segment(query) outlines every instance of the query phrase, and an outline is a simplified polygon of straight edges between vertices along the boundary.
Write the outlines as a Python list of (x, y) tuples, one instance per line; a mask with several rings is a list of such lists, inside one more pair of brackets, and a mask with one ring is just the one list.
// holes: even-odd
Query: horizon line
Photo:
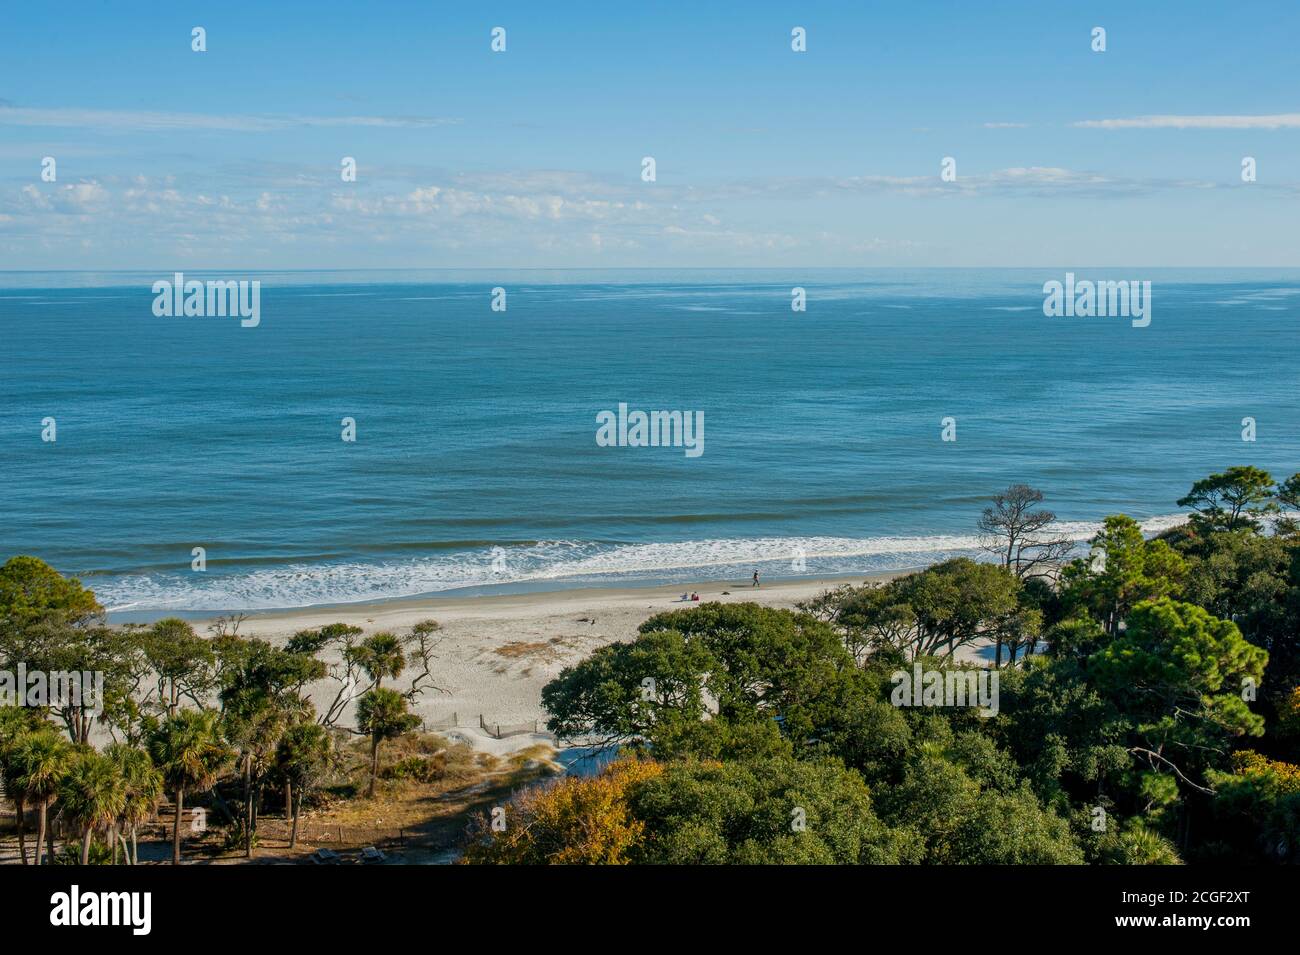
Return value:
[(844, 271), (901, 270), (963, 271), (996, 270), (1100, 269), (1269, 270), (1300, 269), (1300, 263), (1287, 265), (1152, 265), (1126, 263), (1122, 264), (1043, 265), (987, 265), (973, 266), (951, 265), (882, 265), (860, 266), (792, 265), (764, 266), (533, 266), (399, 266), (377, 267), (361, 266), (318, 268), (268, 268), (250, 269), (237, 266), (196, 266), (152, 268), (11, 269), (0, 269), (0, 275), (15, 274), (75, 274), (94, 273), (117, 274), (199, 271), (238, 271), (251, 274), (292, 273), (451, 271), (536, 271), (541, 272), (574, 271), (735, 271), (830, 270)]

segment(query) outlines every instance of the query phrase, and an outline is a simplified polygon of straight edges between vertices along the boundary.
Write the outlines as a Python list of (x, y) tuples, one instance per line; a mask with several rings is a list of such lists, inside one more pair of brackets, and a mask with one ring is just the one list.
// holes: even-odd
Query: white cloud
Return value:
[(823, 220), (837, 232), (812, 232), (784, 201), (804, 202), (820, 216), (824, 207), (845, 210), (880, 195), (947, 201), (1040, 197), (1059, 199), (1128, 198), (1162, 190), (1223, 188), (1223, 183), (1128, 177), (1047, 165), (979, 171), (963, 167), (957, 182), (941, 182), (938, 165), (917, 175), (822, 176), (705, 181), (697, 185), (646, 188), (635, 181), (562, 170), (439, 172), (409, 168), (344, 186), (328, 174), (300, 175), (284, 164), (259, 179), (230, 173), (146, 175), (137, 170), (58, 184), (28, 184), (0, 195), (0, 259), (23, 253), (26, 261), (59, 263), (90, 249), (94, 261), (139, 263), (165, 260), (217, 262), (280, 261), (278, 250), (292, 248), (299, 261), (345, 262), (436, 261), (467, 263), (503, 260), (540, 264), (636, 263), (657, 255), (673, 261), (751, 262), (832, 261), (912, 262), (920, 255), (946, 255), (945, 247), (868, 232), (847, 213)]
[(24, 200), (30, 208), (58, 213), (79, 215), (96, 211), (104, 207), (109, 198), (109, 193), (98, 182), (81, 182), (74, 184), (66, 184), (42, 189), (33, 184), (25, 185), (21, 191)]
[(683, 201), (705, 202), (730, 199), (793, 198), (811, 197), (832, 198), (844, 194), (892, 194), (912, 197), (999, 196), (1003, 197), (1100, 198), (1111, 196), (1130, 196), (1170, 188), (1214, 188), (1216, 183), (1201, 181), (1123, 177), (1056, 167), (1015, 167), (976, 173), (962, 171), (955, 182), (942, 182), (937, 164), (932, 174), (911, 176), (868, 175), (833, 178), (776, 179), (747, 181), (688, 189), (676, 197)]
[(309, 127), (364, 127), (425, 128), (459, 124), (459, 119), (410, 116), (263, 116), (236, 114), (217, 115), (192, 113), (55, 108), (47, 109), (0, 107), (0, 125), (105, 129), (123, 131), (162, 131), (182, 129), (246, 132), (260, 132)]
[(456, 218), (471, 217), (502, 218), (520, 221), (565, 221), (574, 220), (597, 221), (626, 217), (627, 213), (643, 209), (639, 204), (601, 199), (573, 198), (555, 194), (536, 194), (496, 193), (432, 185), (417, 188), (401, 196), (385, 196), (374, 198), (335, 195), (331, 203), (336, 210), (368, 216), (430, 217), (440, 214)]
[(1138, 128), (1213, 129), (1265, 129), (1300, 128), (1300, 113), (1259, 115), (1155, 115), (1128, 118), (1089, 120), (1074, 122), (1074, 127), (1115, 129)]

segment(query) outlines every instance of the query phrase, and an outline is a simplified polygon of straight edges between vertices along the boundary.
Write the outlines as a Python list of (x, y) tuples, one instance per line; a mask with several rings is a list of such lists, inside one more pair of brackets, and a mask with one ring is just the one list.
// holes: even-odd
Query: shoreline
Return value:
[[(733, 592), (811, 586), (835, 587), (843, 584), (882, 581), (922, 571), (929, 563), (910, 567), (845, 574), (791, 577), (763, 576), (761, 588), (752, 588), (749, 579), (706, 578), (690, 581), (665, 582), (661, 580), (613, 583), (607, 585), (583, 583), (565, 586), (562, 581), (528, 581), (411, 595), (273, 608), (217, 610), (123, 609), (106, 611), (107, 622), (113, 625), (132, 623), (151, 624), (161, 619), (175, 617), (203, 627), (221, 617), (242, 613), (249, 619), (276, 619), (325, 615), (333, 622), (345, 616), (373, 615), (423, 607), (431, 613), (440, 609), (461, 610), (514, 602), (550, 603), (569, 598), (606, 595), (630, 598), (643, 595), (656, 599), (669, 591), (676, 598), (683, 590), (699, 592), (703, 598), (706, 588), (713, 594), (727, 589)], [(94, 579), (82, 578), (83, 584), (94, 591)]]
[[(680, 562), (681, 554), (656, 568), (593, 571), (581, 560), (568, 564), (562, 556), (522, 558), (535, 561), (500, 577), (487, 571), (483, 552), (462, 566), (477, 568), (481, 575), (458, 573), (455, 583), (438, 584), (438, 575), (421, 574), (422, 559), (413, 558), (409, 567), (396, 567), (382, 560), (374, 565), (385, 570), (378, 590), (344, 576), (322, 589), (322, 577), (334, 565), (329, 562), (229, 569), (197, 584), (151, 565), (134, 571), (62, 569), (99, 595), (110, 623), (151, 623), (168, 616), (199, 622), (234, 613), (285, 614), (331, 609), (350, 613), (358, 608), (427, 602), (432, 607), (473, 600), (558, 593), (646, 591), (725, 584), (748, 588), (750, 572), (757, 569), (769, 585), (797, 584), (821, 580), (864, 580), (914, 573), (950, 558), (965, 557), (980, 561), (992, 559), (973, 533), (952, 533), (904, 537), (828, 538), (806, 537), (783, 538), (782, 548), (775, 547), (775, 538), (746, 538), (723, 541), (681, 540), (666, 546), (688, 548), (713, 542), (734, 547), (727, 555), (695, 555), (699, 563)], [(1102, 526), (1101, 519), (1057, 521), (1058, 532), (1073, 541), (1078, 555)], [(1178, 511), (1137, 518), (1145, 534), (1154, 535), (1187, 522), (1187, 514)], [(243, 596), (240, 581), (264, 573), (272, 575), (251, 590), (275, 595), (264, 600)], [(121, 581), (135, 577), (148, 578), (154, 571), (162, 574), (153, 588), (121, 588)], [(186, 606), (165, 606), (168, 584), (178, 585)], [(803, 549), (808, 565), (795, 574), (790, 555)], [(353, 598), (337, 595), (368, 588), (370, 594)], [(350, 572), (366, 565), (347, 561), (339, 565)], [(619, 546), (633, 549), (661, 545), (646, 543)], [(221, 584), (227, 578), (237, 585), (231, 589)], [(298, 578), (310, 580), (312, 586), (301, 587)]]
[[(753, 600), (766, 604), (773, 600), (804, 600), (808, 591), (816, 593), (846, 584), (861, 584), (868, 581), (882, 582), (925, 569), (921, 567), (902, 570), (831, 576), (770, 579), (753, 588), (748, 580), (703, 580), (687, 583), (578, 587), (466, 595), (423, 595), (277, 609), (248, 611), (245, 626), (255, 620), (262, 624), (319, 619), (324, 623), (337, 622), (355, 623), (355, 618), (388, 620), (387, 626), (404, 626), (432, 615), (460, 619), (476, 616), (481, 612), (523, 615), (542, 609), (593, 604), (604, 605), (636, 604), (644, 600), (659, 609), (672, 609), (690, 605), (679, 600), (681, 593), (699, 593), (701, 603), (716, 599)], [(207, 624), (223, 615), (219, 612), (188, 612), (184, 619)], [(149, 614), (159, 619), (173, 614), (157, 610)], [(322, 625), (318, 623), (294, 627), (298, 629)]]
[[(362, 604), (252, 613), (239, 623), (239, 636), (261, 638), (280, 646), (297, 631), (339, 622), (361, 627), (367, 636), (383, 630), (402, 631), (423, 620), (436, 619), (442, 628), (433, 671), (441, 692), (429, 690), (411, 708), (428, 728), (499, 756), (539, 742), (553, 742), (544, 729), (546, 714), (541, 705), (541, 689), (566, 667), (581, 661), (602, 645), (634, 639), (638, 627), (653, 614), (713, 602), (748, 602), (792, 610), (795, 604), (841, 585), (887, 580), (907, 572), (899, 572), (765, 582), (757, 589), (746, 583), (719, 581), (638, 588), (593, 588), (460, 598), (419, 598)], [(537, 722), (538, 730), (498, 739), (480, 729), (480, 723), (522, 725)], [(306, 688), (315, 703), (332, 696), (333, 681), (321, 681)], [(192, 622), (201, 635), (216, 618), (215, 614)], [(683, 591), (699, 593), (699, 602), (679, 600)]]

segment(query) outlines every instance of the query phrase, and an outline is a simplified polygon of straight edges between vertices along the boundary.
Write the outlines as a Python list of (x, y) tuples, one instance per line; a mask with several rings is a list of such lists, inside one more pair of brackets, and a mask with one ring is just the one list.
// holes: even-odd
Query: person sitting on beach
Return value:
[(690, 599), (693, 601), (699, 601), (700, 599), (698, 593), (693, 592)]
[(688, 593), (684, 592), (679, 599), (683, 602), (687, 602), (691, 599)]

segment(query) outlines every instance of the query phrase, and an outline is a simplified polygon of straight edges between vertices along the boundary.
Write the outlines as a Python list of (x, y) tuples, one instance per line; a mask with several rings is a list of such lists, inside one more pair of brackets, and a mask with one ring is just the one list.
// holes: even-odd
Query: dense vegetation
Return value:
[[(891, 581), (834, 589), (790, 612), (745, 603), (704, 605), (651, 617), (632, 641), (604, 647), (548, 684), (542, 697), (557, 736), (621, 751), (600, 774), (526, 788), (496, 820), (486, 817), (470, 832), (466, 861), (645, 863), (1288, 863), (1300, 859), (1300, 532), (1300, 474), (1278, 485), (1268, 473), (1243, 466), (1197, 481), (1179, 504), (1193, 511), (1189, 522), (1149, 540), (1128, 516), (1108, 517), (1086, 556), (1059, 533), (1039, 491), (1020, 485), (998, 494), (977, 522), (992, 560), (955, 559)], [(0, 671), (96, 671), (104, 674), (102, 706), (67, 699), (0, 707), (0, 780), (17, 813), (23, 863), (137, 861), (136, 833), (168, 801), (175, 862), (197, 801), (217, 816), (231, 843), (251, 854), (263, 805), (271, 797), (294, 823), (351, 738), (360, 740), (363, 787), (373, 792), (383, 753), (412, 739), (411, 703), (431, 685), (437, 623), (368, 636), (341, 623), (298, 633), (283, 646), (238, 635), (239, 618), (219, 619), (207, 637), (174, 617), (147, 626), (108, 626), (93, 593), (32, 557), (14, 557), (0, 568)], [(946, 674), (996, 674), (997, 705), (992, 716), (971, 705), (897, 706), (896, 677), (917, 667)], [(51, 837), (55, 819), (78, 837), (59, 854)], [(423, 772), (431, 758), (416, 753), (402, 772)]]
[[(33, 557), (17, 556), (0, 567), (0, 671), (50, 674), (71, 671), (103, 673), (102, 700), (67, 695), (0, 707), (0, 780), (17, 813), (19, 851), (23, 865), (67, 861), (55, 851), (50, 820), (56, 817), (79, 834), (76, 862), (138, 861), (137, 829), (154, 817), (164, 798), (171, 800), (172, 862), (180, 862), (184, 835), (204, 828), (209, 808), (231, 844), (252, 855), (260, 813), (269, 793), (282, 799), (295, 843), (302, 804), (336, 763), (351, 734), (368, 740), (369, 792), (374, 791), (381, 746), (418, 725), (408, 708), (432, 683), (431, 667), (439, 628), (433, 620), (420, 623), (404, 634), (376, 633), (364, 639), (359, 628), (336, 624), (295, 634), (284, 647), (238, 635), (240, 617), (219, 619), (205, 638), (184, 620), (169, 617), (150, 626), (109, 627), (92, 592)], [(321, 683), (333, 689), (314, 703), (306, 696), (306, 686)], [(25, 820), (36, 809), (36, 836), (29, 846)], [(341, 726), (345, 713), (356, 713), (356, 727)], [(200, 796), (205, 806), (197, 817), (189, 809)]]
[[(1126, 515), (1107, 517), (1087, 556), (1075, 557), (1037, 491), (1019, 484), (996, 496), (978, 522), (993, 563), (958, 558), (886, 583), (840, 588), (789, 612), (747, 604), (710, 604), (651, 617), (632, 642), (609, 645), (564, 672), (543, 691), (552, 731), (563, 737), (622, 749), (621, 757), (594, 777), (566, 779), (517, 797), (495, 828), (486, 820), (472, 835), (466, 860), (487, 863), (1103, 863), (1296, 862), (1300, 857), (1300, 532), (1289, 513), (1300, 507), (1300, 474), (1279, 485), (1265, 471), (1241, 466), (1196, 482), (1179, 504), (1193, 511), (1189, 522), (1150, 540)], [(976, 668), (979, 648), (998, 675), (998, 712), (987, 717), (971, 706), (896, 706), (894, 674), (916, 666), (948, 672)]]

